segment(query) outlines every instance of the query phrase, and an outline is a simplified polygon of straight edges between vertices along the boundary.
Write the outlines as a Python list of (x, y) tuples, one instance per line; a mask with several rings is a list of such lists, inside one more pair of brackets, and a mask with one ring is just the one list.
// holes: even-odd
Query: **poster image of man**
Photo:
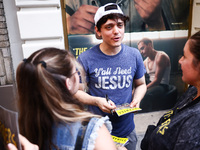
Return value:
[[(146, 75), (147, 91), (145, 95), (140, 104), (140, 108), (141, 107), (143, 112), (162, 109), (168, 109), (174, 104), (177, 97), (177, 90), (175, 86), (169, 84), (170, 79), (171, 65), (170, 59), (168, 55), (163, 51), (154, 49), (153, 41), (151, 39), (147, 38), (142, 38), (138, 43), (138, 48), (140, 51), (143, 57), (145, 57), (144, 64), (147, 72)], [(171, 99), (174, 101), (170, 102), (170, 100)]]
[(126, 32), (154, 31), (169, 30), (180, 30), (188, 29), (188, 20), (189, 16), (190, 0), (148, 0), (149, 1), (143, 0), (65, 0), (65, 8), (66, 14), (67, 28), (68, 34), (94, 34), (94, 16), (98, 8), (99, 7), (108, 3), (113, 2), (118, 4), (121, 8), (125, 15), (129, 16), (130, 20), (126, 26)]

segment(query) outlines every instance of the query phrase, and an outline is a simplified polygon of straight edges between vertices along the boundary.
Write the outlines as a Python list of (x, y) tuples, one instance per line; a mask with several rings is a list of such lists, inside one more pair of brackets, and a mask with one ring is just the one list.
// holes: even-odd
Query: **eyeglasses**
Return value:
[(79, 76), (80, 74), (80, 73), (76, 67), (76, 71), (75, 72), (71, 74), (71, 77), (77, 73), (78, 73)]
[(73, 73), (70, 75), (72, 76), (79, 72), (78, 70)]

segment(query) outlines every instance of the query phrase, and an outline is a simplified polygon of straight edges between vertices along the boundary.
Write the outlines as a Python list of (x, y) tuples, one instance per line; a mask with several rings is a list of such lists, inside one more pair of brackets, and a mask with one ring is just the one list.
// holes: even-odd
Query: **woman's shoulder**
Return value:
[(104, 116), (106, 117), (97, 118), (95, 117), (90, 119), (89, 123), (88, 124), (84, 140), (84, 145), (89, 149), (94, 149), (96, 139), (98, 136), (98, 132), (103, 125), (103, 124), (107, 127), (108, 131), (110, 131), (111, 133), (112, 127), (111, 122), (109, 120), (108, 116)]
[(195, 121), (197, 126), (198, 124), (200, 128), (200, 121), (199, 123), (200, 117), (200, 97), (196, 99), (191, 101), (190, 103), (185, 106), (185, 110), (183, 107), (183, 109), (178, 116), (179, 119), (183, 121), (184, 124), (189, 124), (187, 125), (193, 124), (194, 126)]
[(99, 117), (101, 118), (95, 117), (91, 118), (87, 123), (88, 124), (84, 124), (80, 121), (75, 122), (71, 123), (58, 123), (53, 125), (53, 143), (59, 147), (71, 147), (73, 148), (80, 128), (84, 126), (86, 127), (83, 143), (83, 147), (89, 149), (94, 149), (95, 143), (95, 141), (98, 136), (98, 132), (103, 125), (104, 124), (110, 132), (112, 128), (112, 127), (108, 117), (107, 116), (105, 117)]
[(189, 86), (185, 92), (178, 98), (176, 106), (181, 104), (182, 102), (184, 104), (185, 103), (190, 99), (192, 99), (195, 95), (196, 97), (197, 91), (196, 87), (192, 86)]
[(108, 129), (110, 132), (112, 128), (111, 122), (109, 121), (109, 117), (107, 116), (104, 117), (97, 118), (95, 117), (91, 118), (90, 123), (92, 123), (97, 127), (101, 127), (104, 123), (105, 125)]

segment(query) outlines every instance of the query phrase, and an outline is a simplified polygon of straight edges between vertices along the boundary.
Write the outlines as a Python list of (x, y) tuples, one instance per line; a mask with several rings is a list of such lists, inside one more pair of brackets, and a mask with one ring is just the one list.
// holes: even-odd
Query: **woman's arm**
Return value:
[(113, 140), (109, 132), (104, 124), (103, 124), (101, 128), (100, 128), (98, 132), (98, 136), (95, 142), (95, 150), (128, 150), (124, 147), (120, 147), (118, 149), (115, 145)]

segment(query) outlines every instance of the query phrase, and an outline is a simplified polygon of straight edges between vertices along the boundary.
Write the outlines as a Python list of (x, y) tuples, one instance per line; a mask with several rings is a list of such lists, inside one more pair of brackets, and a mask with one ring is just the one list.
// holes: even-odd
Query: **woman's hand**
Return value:
[[(39, 147), (36, 145), (29, 142), (25, 137), (20, 134), (19, 135), (19, 139), (21, 144), (22, 150), (39, 150)], [(8, 150), (18, 150), (14, 144), (10, 143), (7, 145)]]

